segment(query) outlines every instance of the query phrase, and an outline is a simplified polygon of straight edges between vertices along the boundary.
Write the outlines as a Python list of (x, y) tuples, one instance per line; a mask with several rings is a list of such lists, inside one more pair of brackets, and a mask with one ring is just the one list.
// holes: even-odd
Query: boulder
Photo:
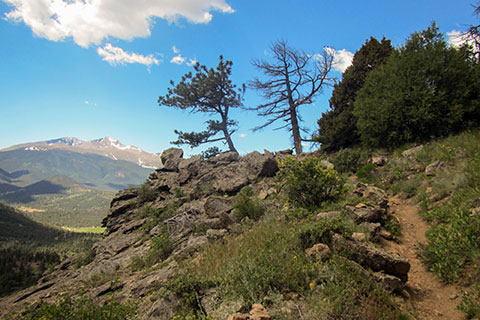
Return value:
[(385, 155), (376, 155), (372, 156), (369, 162), (375, 164), (377, 166), (381, 166), (385, 165), (388, 161), (388, 157)]
[(340, 211), (329, 211), (327, 212), (321, 212), (317, 214), (317, 219), (321, 220), (324, 219), (334, 219), (338, 218), (342, 216), (342, 212)]
[(198, 175), (201, 168), (202, 163), (201, 159), (201, 155), (197, 155), (197, 156), (186, 159), (181, 159), (179, 163), (178, 168), (180, 173), (179, 176), (179, 180), (180, 184), (184, 184), (185, 183), (193, 177), (197, 176)]
[(331, 254), (331, 250), (330, 249), (327, 245), (322, 243), (319, 243), (305, 250), (306, 255), (314, 259), (321, 260), (319, 261), (324, 261), (330, 258)]
[(163, 166), (164, 167), (159, 170), (164, 171), (178, 171), (178, 167), (181, 160), (183, 156), (183, 150), (178, 148), (170, 148), (168, 149), (163, 151), (161, 155), (161, 159)]
[(438, 160), (436, 160), (428, 165), (425, 169), (425, 173), (427, 176), (431, 176), (435, 175), (435, 172), (442, 168), (444, 165), (444, 163)]
[(223, 165), (238, 161), (240, 157), (239, 156), (237, 152), (225, 152), (218, 155), (207, 160), (209, 164), (219, 165)]
[(248, 173), (245, 169), (239, 166), (235, 166), (237, 170), (223, 170), (216, 173), (216, 178), (213, 184), (213, 188), (216, 192), (231, 194), (229, 195), (235, 194), (239, 191), (245, 186), (249, 184)]
[(233, 208), (233, 204), (231, 199), (223, 197), (211, 196), (206, 199), (204, 206), (204, 211), (207, 216), (212, 217), (216, 217), (220, 216), (220, 214), (228, 212), (232, 210)]
[(402, 152), (402, 156), (411, 158), (412, 157), (416, 154), (423, 149), (423, 145), (420, 145), (406, 150)]
[(206, 235), (208, 239), (214, 240), (222, 238), (228, 234), (228, 231), (225, 229), (210, 229), (206, 231)]
[(389, 291), (396, 292), (400, 292), (404, 289), (405, 285), (405, 284), (402, 280), (397, 277), (380, 272), (376, 272), (372, 274), (374, 278), (380, 285), (380, 286)]
[(250, 320), (269, 320), (271, 317), (269, 313), (266, 310), (261, 304), (253, 304), (250, 313)]
[(240, 160), (246, 167), (248, 173), (254, 176), (254, 178), (259, 177), (269, 177), (274, 176), (277, 171), (279, 170), (277, 162), (273, 154), (265, 150), (263, 155), (256, 151), (250, 153), (246, 155)]
[(406, 282), (408, 278), (408, 273), (410, 269), (410, 263), (406, 260), (377, 248), (368, 242), (361, 242), (351, 241), (338, 234), (333, 234), (331, 245), (334, 251), (341, 254), (365, 267), (370, 268), (374, 271), (383, 271), (387, 274), (397, 277), (404, 282)]
[(352, 234), (352, 239), (355, 241), (366, 241), (367, 239), (365, 233), (356, 232)]
[(378, 206), (382, 208), (388, 208), (388, 199), (387, 195), (385, 191), (377, 187), (361, 183), (357, 183), (353, 192), (358, 195), (367, 199), (370, 203)]
[(383, 216), (385, 213), (385, 209), (377, 208), (370, 206), (365, 205), (361, 207), (357, 206), (353, 206), (347, 205), (345, 208), (346, 212), (354, 219), (357, 224), (364, 222), (377, 222), (381, 221)]

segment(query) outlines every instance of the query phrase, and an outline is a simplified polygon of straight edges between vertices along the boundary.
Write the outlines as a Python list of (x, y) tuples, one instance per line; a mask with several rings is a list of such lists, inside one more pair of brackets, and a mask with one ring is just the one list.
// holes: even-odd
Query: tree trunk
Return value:
[(294, 144), (295, 152), (298, 155), (302, 153), (303, 152), (302, 147), (301, 138), (296, 109), (295, 107), (290, 107), (290, 112), (292, 135), (294, 140)]
[(231, 137), (229, 133), (228, 134), (228, 130), (224, 130), (224, 135), (228, 145), (229, 149), (231, 152), (235, 152), (238, 153), (236, 149), (233, 144), (233, 140), (232, 142)]
[(223, 113), (221, 114), (222, 118), (222, 130), (224, 134), (224, 136), (230, 151), (238, 153), (236, 149), (233, 144), (233, 142), (231, 138), (231, 136), (228, 130), (228, 108), (227, 106), (224, 115)]

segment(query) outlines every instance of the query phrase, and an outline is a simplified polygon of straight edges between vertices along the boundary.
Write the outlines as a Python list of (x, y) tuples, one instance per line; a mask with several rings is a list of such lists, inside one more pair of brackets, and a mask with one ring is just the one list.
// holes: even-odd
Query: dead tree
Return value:
[(333, 79), (328, 77), (333, 61), (333, 50), (323, 50), (321, 54), (310, 55), (289, 47), (286, 41), (277, 41), (271, 46), (272, 56), (272, 62), (256, 59), (251, 63), (266, 76), (266, 80), (255, 79), (249, 82), (249, 87), (259, 91), (267, 102), (256, 107), (247, 109), (257, 111), (258, 115), (269, 118), (264, 124), (253, 129), (253, 131), (262, 129), (272, 124), (278, 120), (282, 120), (286, 123), (274, 130), (288, 128), (293, 137), (295, 152), (298, 154), (302, 153), (301, 120), (298, 109), (302, 105), (312, 104), (315, 97), (320, 94), (325, 86), (333, 84)]

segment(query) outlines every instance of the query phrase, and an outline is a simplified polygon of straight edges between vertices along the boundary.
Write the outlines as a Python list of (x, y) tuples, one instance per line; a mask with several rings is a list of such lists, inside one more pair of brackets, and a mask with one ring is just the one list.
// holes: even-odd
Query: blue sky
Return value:
[[(337, 1), (315, 0), (97, 0), (0, 0), (0, 111), (0, 148), (24, 142), (50, 139), (67, 136), (88, 140), (109, 136), (115, 137), (125, 144), (132, 144), (150, 152), (159, 152), (171, 146), (168, 142), (175, 140), (174, 129), (186, 131), (201, 130), (206, 117), (165, 107), (158, 107), (157, 96), (165, 94), (171, 80), (177, 81), (184, 74), (192, 70), (191, 63), (197, 61), (210, 67), (217, 66), (219, 54), (234, 62), (232, 80), (239, 85), (261, 75), (250, 65), (253, 58), (268, 58), (267, 51), (274, 40), (285, 39), (293, 47), (314, 55), (328, 45), (336, 50), (339, 63), (332, 75), (341, 80), (341, 71), (348, 63), (348, 58), (371, 36), (390, 39), (395, 46), (401, 45), (412, 32), (425, 29), (434, 19), (443, 33), (465, 30), (469, 24), (478, 23), (472, 8), (473, 1), (459, 0), (419, 0), (415, 1), (383, 0), (353, 0)], [(250, 130), (263, 122), (252, 112), (235, 110), (231, 117), (240, 121), (240, 128), (233, 138), (237, 148), (242, 154), (254, 150), (281, 150), (293, 146), (288, 131), (274, 131), (274, 126), (255, 133)], [(305, 120), (304, 125), (312, 131), (316, 129), (316, 121), (327, 108), (331, 91), (326, 89), (313, 105), (301, 107), (300, 112)], [(248, 90), (243, 104), (254, 107), (262, 102), (256, 92)], [(199, 153), (202, 148), (191, 150), (185, 146), (187, 154)]]

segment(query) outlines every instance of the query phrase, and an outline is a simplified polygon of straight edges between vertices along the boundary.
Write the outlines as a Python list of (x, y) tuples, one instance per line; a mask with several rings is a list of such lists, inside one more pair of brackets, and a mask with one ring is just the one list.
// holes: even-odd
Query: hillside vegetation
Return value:
[(103, 156), (91, 154), (81, 153), (58, 149), (39, 151), (16, 149), (17, 150), (5, 151), (0, 152), (0, 168), (7, 172), (21, 172), (16, 178), (10, 179), (10, 183), (19, 186), (23, 187), (47, 178), (58, 175), (64, 175), (69, 177), (82, 184), (86, 184), (90, 187), (108, 191), (114, 191), (128, 187), (130, 185), (138, 185), (147, 177), (151, 170), (147, 168), (143, 168), (134, 163), (121, 160), (114, 160)]
[(41, 223), (59, 227), (88, 227), (95, 226), (99, 227), (103, 218), (107, 215), (110, 202), (114, 194), (113, 192), (102, 191), (90, 188), (78, 183), (69, 177), (62, 175), (58, 175), (53, 177), (40, 181), (28, 186), (8, 191), (0, 192), (0, 199), (12, 206), (14, 206), (25, 213), (32, 219)]

